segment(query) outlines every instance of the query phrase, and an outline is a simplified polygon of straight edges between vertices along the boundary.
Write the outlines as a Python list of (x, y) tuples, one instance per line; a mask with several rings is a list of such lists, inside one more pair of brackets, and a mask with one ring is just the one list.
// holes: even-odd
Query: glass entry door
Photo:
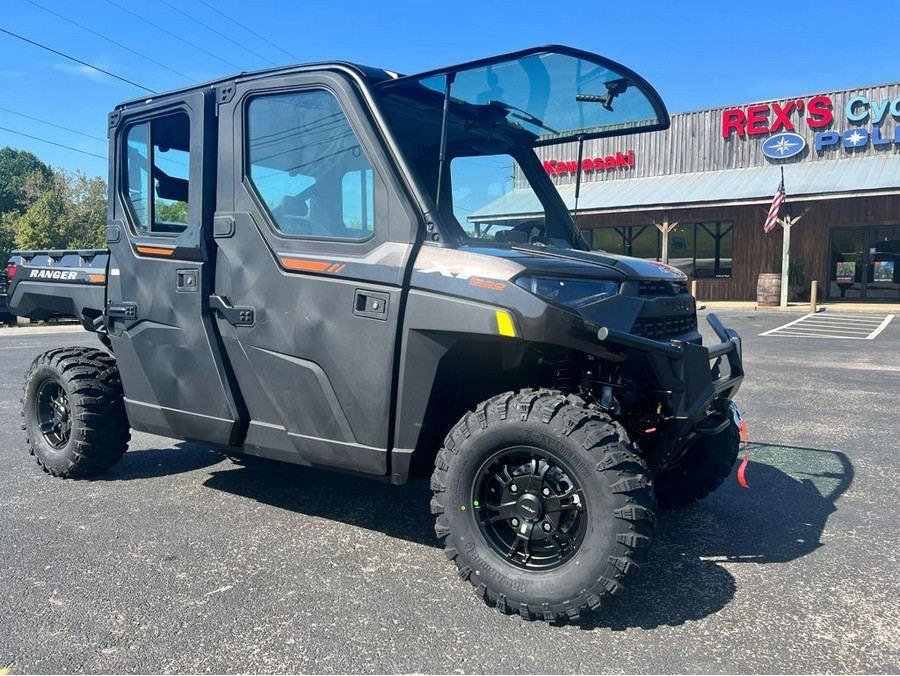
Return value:
[(863, 228), (836, 228), (832, 230), (828, 297), (832, 300), (865, 300), (900, 301), (900, 226), (870, 226)]

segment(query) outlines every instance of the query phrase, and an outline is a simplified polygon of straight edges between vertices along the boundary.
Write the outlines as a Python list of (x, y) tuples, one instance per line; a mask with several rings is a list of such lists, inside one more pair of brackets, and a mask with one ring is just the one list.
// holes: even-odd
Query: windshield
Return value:
[(620, 65), (596, 55), (560, 47), (549, 47), (495, 58), (443, 70), (405, 77), (382, 85), (386, 90), (415, 83), (443, 96), (449, 75), (451, 81), (450, 94), (453, 100), (492, 109), (506, 117), (506, 121), (534, 134), (533, 145), (546, 145), (580, 137), (587, 138), (617, 135), (664, 128), (668, 125), (668, 116), (655, 90), (636, 74)]
[[(558, 237), (550, 237), (546, 231), (546, 218), (543, 206), (520, 166), (510, 154), (454, 157), (450, 163), (450, 179), (453, 216), (468, 240), (490, 240), (507, 243), (540, 243), (572, 246), (573, 242), (566, 232), (555, 233)], [(514, 190), (517, 202), (531, 204), (532, 215), (523, 217), (519, 209), (507, 209), (508, 213), (499, 212), (489, 213), (492, 205), (512, 194)]]
[[(453, 101), (448, 112), (445, 169), (439, 172), (442, 111), (442, 96), (418, 85), (406, 90), (397, 89), (382, 98), (383, 111), (404, 155), (436, 205), (442, 231), (455, 240), (490, 240), (509, 243), (540, 243), (579, 248), (586, 247), (556, 190), (544, 171), (530, 142), (532, 135), (507, 122), (503, 116), (483, 115), (476, 107)], [(521, 198), (531, 205), (528, 218), (508, 215), (522, 211), (505, 207), (510, 197)], [(504, 207), (500, 213), (491, 207), (499, 201)], [(438, 180), (443, 185), (438, 196)]]
[(668, 114), (654, 89), (635, 73), (604, 58), (565, 47), (550, 47), (528, 50), (445, 69), (381, 82), (376, 87), (385, 117), (408, 163), (434, 202), (442, 231), (453, 239), (539, 244), (587, 248), (571, 217), (535, 154), (536, 146), (668, 127)]

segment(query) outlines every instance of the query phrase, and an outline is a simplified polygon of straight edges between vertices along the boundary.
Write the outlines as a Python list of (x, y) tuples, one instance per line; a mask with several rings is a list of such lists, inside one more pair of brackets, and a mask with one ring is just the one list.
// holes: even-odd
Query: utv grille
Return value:
[(662, 339), (697, 330), (697, 318), (695, 312), (663, 317), (645, 318), (638, 318), (632, 328), (632, 333), (636, 335), (651, 339)]
[(688, 292), (687, 281), (652, 280), (639, 281), (639, 296), (670, 296), (684, 294)]

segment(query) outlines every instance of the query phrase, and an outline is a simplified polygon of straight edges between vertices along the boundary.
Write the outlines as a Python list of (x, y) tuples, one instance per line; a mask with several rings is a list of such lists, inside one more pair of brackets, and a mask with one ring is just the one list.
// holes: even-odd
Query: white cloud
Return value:
[(103, 73), (92, 67), (79, 64), (75, 65), (72, 65), (64, 63), (57, 63), (52, 65), (52, 68), (63, 72), (97, 81), (103, 81), (106, 77)]

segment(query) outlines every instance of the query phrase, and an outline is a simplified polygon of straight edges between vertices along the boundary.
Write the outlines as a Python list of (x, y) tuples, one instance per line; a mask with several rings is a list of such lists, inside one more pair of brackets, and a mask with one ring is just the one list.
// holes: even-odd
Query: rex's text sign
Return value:
[[(802, 151), (802, 147), (796, 144), (804, 139), (797, 133), (806, 130), (814, 133), (808, 137), (809, 143), (820, 154), (826, 150), (841, 147), (850, 150), (868, 147), (881, 148), (900, 144), (900, 97), (877, 100), (861, 95), (849, 96), (843, 105), (837, 105), (830, 96), (821, 95), (805, 99), (751, 105), (722, 111), (721, 136), (726, 139), (775, 135), (763, 143), (763, 153), (771, 159), (785, 159)], [(793, 151), (787, 151), (777, 143), (792, 144)], [(889, 119), (893, 121), (893, 130), (884, 128)]]

